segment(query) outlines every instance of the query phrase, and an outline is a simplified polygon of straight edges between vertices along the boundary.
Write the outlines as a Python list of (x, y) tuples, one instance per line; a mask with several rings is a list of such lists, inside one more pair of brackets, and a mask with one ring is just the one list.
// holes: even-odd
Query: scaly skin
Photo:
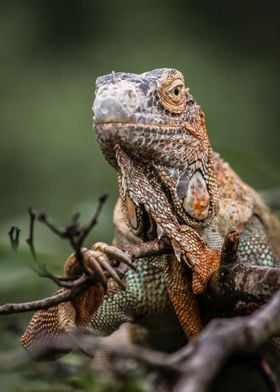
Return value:
[[(206, 131), (204, 114), (184, 85), (184, 78), (179, 71), (171, 69), (158, 69), (141, 75), (122, 73), (114, 73), (98, 78), (96, 84), (96, 98), (93, 106), (94, 116), (94, 126), (99, 144), (105, 157), (118, 173), (120, 196), (115, 212), (116, 235), (114, 244), (119, 247), (126, 243), (135, 243), (153, 239), (164, 235), (170, 240), (176, 256), (160, 256), (153, 260), (147, 259), (137, 265), (137, 272), (129, 271), (125, 278), (129, 287), (123, 293), (112, 281), (101, 305), (91, 309), (92, 318), (87, 328), (97, 335), (108, 335), (126, 321), (141, 324), (152, 333), (159, 330), (163, 318), (167, 330), (178, 326), (173, 309), (187, 338), (192, 339), (203, 328), (195, 295), (205, 290), (208, 281), (214, 272), (219, 268), (222, 244), (227, 233), (231, 230), (239, 232), (241, 237), (238, 253), (250, 262), (259, 262), (263, 265), (272, 266), (280, 259), (280, 229), (279, 224), (257, 194), (237, 176), (231, 168), (211, 148)], [(52, 328), (48, 327), (47, 333), (52, 334)], [(36, 320), (32, 324), (32, 329), (36, 328)]]

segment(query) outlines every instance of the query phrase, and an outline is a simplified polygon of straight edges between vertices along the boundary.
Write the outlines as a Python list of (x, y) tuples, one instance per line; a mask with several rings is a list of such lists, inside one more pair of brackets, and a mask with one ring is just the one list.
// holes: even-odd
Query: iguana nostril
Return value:
[(131, 90), (128, 90), (127, 93), (127, 95), (130, 100), (134, 100), (134, 101), (136, 100), (136, 96), (135, 91)]
[(100, 113), (104, 115), (107, 115), (109, 111), (109, 109), (108, 105), (101, 105), (100, 108)]
[[(112, 84), (110, 88), (102, 89), (96, 92), (96, 96), (93, 107), (93, 109), (95, 120), (95, 124), (101, 123), (105, 121), (108, 122), (113, 121), (111, 122), (125, 121), (129, 120), (130, 116), (136, 111), (138, 103), (137, 95), (135, 89), (130, 87), (126, 85), (120, 86), (120, 84)], [(122, 90), (122, 93), (119, 92)]]

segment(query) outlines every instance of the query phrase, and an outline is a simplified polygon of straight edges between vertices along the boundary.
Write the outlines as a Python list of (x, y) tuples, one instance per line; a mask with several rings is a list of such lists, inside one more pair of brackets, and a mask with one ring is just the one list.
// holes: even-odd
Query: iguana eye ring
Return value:
[(186, 98), (185, 92), (184, 81), (182, 76), (179, 72), (176, 74), (170, 74), (163, 80), (162, 80), (160, 85), (158, 89), (159, 98), (161, 103), (164, 107), (166, 109), (174, 113), (181, 113), (185, 110)]

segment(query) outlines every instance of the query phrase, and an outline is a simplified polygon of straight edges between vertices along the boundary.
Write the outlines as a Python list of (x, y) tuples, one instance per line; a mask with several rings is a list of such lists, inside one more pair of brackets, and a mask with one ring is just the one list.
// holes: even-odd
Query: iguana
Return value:
[[(95, 334), (104, 336), (113, 333), (124, 321), (139, 324), (146, 328), (149, 342), (152, 346), (163, 349), (176, 349), (186, 339), (194, 338), (203, 328), (196, 295), (204, 291), (211, 276), (219, 268), (223, 241), (229, 231), (234, 230), (241, 234), (238, 252), (246, 261), (267, 266), (274, 266), (280, 258), (280, 225), (255, 191), (242, 181), (234, 171), (212, 149), (208, 139), (204, 114), (186, 87), (182, 73), (174, 69), (163, 68), (140, 74), (116, 72), (98, 78), (96, 82), (96, 96), (93, 106), (94, 124), (97, 140), (106, 159), (116, 170), (118, 175), (120, 198), (115, 208), (114, 221), (117, 230), (113, 245), (120, 248), (127, 244), (135, 244), (165, 236), (170, 242), (175, 254), (147, 258), (136, 263), (136, 271), (129, 269), (124, 278), (127, 288), (123, 290), (110, 278), (106, 294), (98, 285), (73, 302), (35, 313), (22, 339), (23, 346), (30, 351), (43, 335), (51, 336), (56, 333), (71, 331), (81, 326)], [(106, 244), (97, 244), (92, 248), (96, 258), (106, 258)], [(66, 263), (66, 272), (70, 273), (76, 262), (72, 259)], [(168, 348), (164, 342), (172, 343)], [(176, 342), (175, 335), (180, 337)]]

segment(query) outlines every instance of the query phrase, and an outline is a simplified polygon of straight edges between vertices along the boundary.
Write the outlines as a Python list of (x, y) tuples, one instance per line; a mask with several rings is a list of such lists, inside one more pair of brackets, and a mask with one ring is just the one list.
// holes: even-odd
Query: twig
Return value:
[(172, 364), (168, 362), (168, 354), (133, 344), (123, 343), (116, 341), (109, 340), (103, 337), (94, 336), (87, 333), (83, 333), (78, 330), (76, 333), (66, 334), (62, 334), (56, 338), (58, 339), (52, 338), (51, 342), (48, 340), (45, 347), (43, 341), (39, 343), (32, 355), (36, 358), (43, 356), (40, 353), (50, 349), (50, 344), (57, 350), (67, 351), (70, 350), (79, 350), (89, 357), (93, 357), (97, 351), (100, 351), (110, 355), (115, 355), (122, 358), (128, 358), (133, 359), (142, 363), (153, 369), (158, 369), (161, 371), (167, 371), (176, 374), (180, 373), (180, 369), (178, 369)]
[(62, 302), (68, 301), (76, 297), (80, 293), (99, 281), (99, 277), (91, 276), (91, 277), (83, 275), (74, 281), (69, 284), (70, 289), (46, 298), (29, 302), (4, 304), (5, 305), (0, 306), (0, 315), (4, 315), (8, 314), (25, 312), (30, 311), (45, 309), (52, 307)]
[(71, 230), (71, 235), (73, 235), (73, 226), (75, 227), (71, 221), (71, 225), (66, 228), (59, 228), (54, 221), (50, 220), (52, 219), (44, 213), (40, 213), (38, 216), (38, 220), (43, 223), (52, 231), (62, 239), (69, 238), (69, 233)]
[(48, 271), (45, 266), (41, 265), (39, 269), (36, 271), (40, 277), (46, 278), (52, 281), (58, 286), (64, 288), (72, 288), (74, 283), (75, 286), (75, 281), (76, 281), (78, 277), (77, 278), (73, 277), (61, 276), (53, 274)]
[(18, 249), (19, 243), (19, 238), (21, 229), (17, 226), (12, 226), (9, 231), (8, 234), (9, 236), (12, 249), (15, 251)]
[(243, 317), (237, 317), (233, 319), (213, 320), (209, 324), (201, 333), (197, 338), (192, 341), (184, 348), (169, 357), (168, 363), (178, 366), (182, 370), (184, 375), (179, 381), (175, 388), (176, 392), (203, 392), (207, 391), (211, 382), (230, 356), (235, 353), (253, 353), (273, 337), (280, 335), (280, 293), (276, 293), (270, 302), (260, 309), (249, 316)]
[(163, 237), (162, 238), (158, 240), (154, 240), (146, 242), (133, 246), (127, 246), (122, 249), (127, 253), (132, 255), (133, 259), (140, 259), (140, 258), (152, 256), (165, 254), (169, 254), (173, 253), (173, 250), (167, 238)]
[[(40, 342), (33, 353), (33, 357), (40, 358), (45, 351), (50, 350), (50, 343), (56, 350), (63, 351), (79, 350), (91, 358), (97, 351), (122, 358), (133, 359), (143, 364), (152, 369), (176, 374), (180, 374), (180, 370), (176, 369), (172, 364), (168, 364), (168, 354), (133, 344), (122, 343), (117, 340), (108, 339), (105, 337), (99, 337), (78, 331), (75, 333), (61, 334), (56, 338), (52, 337), (51, 343), (49, 339), (44, 345), (44, 341)], [(0, 369), (7, 368), (13, 368), (25, 364), (32, 358), (25, 353), (16, 352), (9, 355), (0, 355)]]
[(34, 209), (30, 208), (29, 207), (28, 211), (30, 219), (29, 228), (29, 236), (26, 240), (27, 244), (29, 245), (30, 251), (34, 259), (37, 260), (34, 244), (34, 226), (37, 215)]
[(104, 194), (99, 198), (99, 202), (95, 213), (92, 218), (88, 224), (81, 227), (78, 220), (80, 214), (75, 214), (72, 218), (70, 224), (64, 228), (58, 227), (56, 223), (48, 217), (45, 213), (41, 213), (38, 217), (38, 220), (42, 222), (61, 238), (69, 240), (71, 246), (75, 252), (76, 259), (79, 264), (81, 269), (85, 274), (90, 275), (90, 273), (87, 269), (83, 261), (83, 256), (81, 248), (82, 248), (84, 240), (92, 229), (97, 223), (99, 216), (103, 206), (107, 199), (108, 195)]
[(80, 214), (76, 213), (72, 218), (70, 224), (64, 228), (58, 227), (56, 223), (49, 217), (44, 213), (39, 214), (38, 219), (48, 227), (56, 234), (61, 238), (70, 240), (74, 250), (78, 247), (81, 247), (86, 237), (92, 229), (96, 224), (101, 211), (104, 204), (108, 196), (105, 194), (99, 198), (99, 203), (96, 211), (94, 215), (88, 224), (81, 228), (78, 221)]
[(99, 199), (99, 203), (96, 211), (94, 215), (89, 223), (83, 227), (81, 229), (78, 236), (77, 241), (77, 245), (81, 248), (82, 245), (85, 239), (89, 233), (92, 229), (97, 223), (99, 216), (104, 204), (106, 201), (108, 197), (108, 194), (103, 194)]
[(237, 259), (237, 252), (239, 243), (240, 235), (240, 234), (235, 231), (230, 231), (227, 235), (224, 242), (222, 249), (221, 256), (221, 265), (223, 266), (235, 263)]

